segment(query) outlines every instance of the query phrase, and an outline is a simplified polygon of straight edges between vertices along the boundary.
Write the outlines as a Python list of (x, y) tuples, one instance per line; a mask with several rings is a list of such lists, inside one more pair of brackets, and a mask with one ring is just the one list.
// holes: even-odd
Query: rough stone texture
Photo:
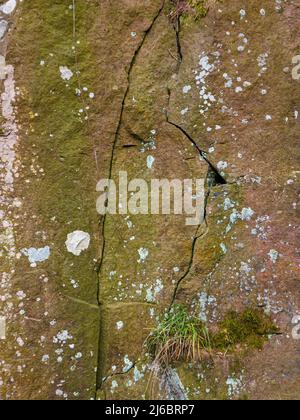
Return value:
[[(11, 14), (2, 16), (8, 29), (0, 41), (0, 55), (6, 58), (6, 65), (0, 59), (0, 73), (2, 94), (0, 187), (1, 261), (0, 317), (6, 317), (6, 339), (0, 341), (0, 399), (141, 399), (145, 398), (194, 399), (298, 399), (300, 394), (299, 341), (292, 339), (292, 318), (300, 312), (298, 203), (299, 185), (299, 81), (292, 79), (292, 58), (300, 53), (300, 5), (298, 1), (253, 0), (207, 1), (208, 15), (197, 19), (190, 9), (174, 21), (174, 3), (169, 0), (64, 0), (56, 1), (24, 0)], [(213, 329), (228, 311), (257, 306), (269, 314), (280, 329), (282, 335), (271, 337), (262, 351), (251, 350), (226, 357), (218, 356), (214, 363), (175, 364), (162, 376), (152, 379), (150, 359), (144, 347), (145, 340), (164, 312), (178, 302), (186, 305)], [(201, 226), (186, 226), (185, 216), (125, 215), (99, 217), (96, 211), (96, 184), (102, 178), (118, 178), (119, 171), (127, 171), (130, 178), (206, 179), (206, 215)], [(91, 239), (88, 249), (77, 255), (68, 252), (65, 243), (69, 235), (77, 231), (88, 233)], [(31, 264), (24, 249), (44, 250), (48, 245), (51, 254), (47, 260)], [(210, 183), (211, 174), (217, 175), (218, 183)]]

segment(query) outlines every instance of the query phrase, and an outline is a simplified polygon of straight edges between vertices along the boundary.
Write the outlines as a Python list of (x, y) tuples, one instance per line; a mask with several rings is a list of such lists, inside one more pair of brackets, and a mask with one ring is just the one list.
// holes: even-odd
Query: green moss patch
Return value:
[(206, 16), (208, 10), (206, 6), (206, 0), (187, 0), (188, 5), (192, 8), (193, 13), (195, 20), (197, 20)]
[(219, 326), (219, 331), (213, 338), (213, 344), (215, 348), (223, 350), (236, 348), (236, 346), (241, 345), (257, 349), (261, 349), (263, 345), (270, 335), (277, 334), (279, 331), (270, 318), (259, 310), (246, 309), (243, 313), (234, 312), (234, 311), (229, 312)]
[(192, 17), (196, 21), (206, 16), (208, 9), (206, 4), (206, 0), (171, 0), (170, 15), (171, 20), (175, 20), (175, 21), (181, 17), (186, 18)]

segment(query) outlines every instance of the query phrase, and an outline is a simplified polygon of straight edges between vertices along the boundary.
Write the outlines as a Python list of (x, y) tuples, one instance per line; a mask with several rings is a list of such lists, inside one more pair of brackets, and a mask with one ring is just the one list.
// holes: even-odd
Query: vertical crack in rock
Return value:
[[(177, 124), (170, 121), (169, 118), (168, 111), (166, 117), (168, 123), (176, 128), (181, 131), (184, 135), (192, 144), (195, 148), (199, 154), (208, 165), (208, 169), (206, 182), (208, 189), (205, 199), (204, 212), (204, 222), (206, 226), (206, 232), (208, 228), (207, 219), (207, 205), (211, 190), (212, 187), (216, 185), (224, 185), (228, 183), (222, 176), (214, 165), (210, 161), (207, 157), (205, 152), (201, 149), (197, 143), (182, 127)], [(207, 232), (199, 236), (199, 230), (202, 225), (199, 225), (196, 232), (192, 245), (191, 256), (188, 267), (186, 271), (182, 277), (177, 281), (174, 291), (173, 297), (170, 306), (170, 310), (172, 307), (176, 299), (178, 292), (180, 286), (184, 279), (186, 279), (190, 273), (192, 269), (194, 260), (196, 245), (199, 238), (205, 236)], [(169, 99), (171, 93), (169, 91)]]
[(179, 15), (173, 23), (173, 27), (176, 35), (177, 55), (178, 55), (177, 60), (178, 62), (177, 73), (179, 73), (179, 71), (181, 64), (183, 60), (183, 56), (182, 51), (180, 38), (181, 22), (180, 17)]
[[(168, 106), (166, 114), (166, 119), (168, 123), (182, 132), (182, 133), (189, 141), (197, 151), (201, 157), (208, 165), (208, 169), (206, 183), (208, 190), (205, 197), (204, 214), (204, 222), (206, 226), (205, 234), (199, 235), (200, 224), (198, 227), (192, 243), (191, 256), (188, 267), (186, 271), (181, 278), (177, 281), (170, 306), (170, 310), (175, 302), (177, 297), (178, 291), (182, 282), (187, 278), (191, 271), (193, 266), (196, 247), (198, 239), (206, 235), (208, 227), (207, 218), (207, 206), (211, 190), (212, 187), (216, 185), (225, 185), (227, 182), (217, 169), (207, 157), (207, 155), (199, 146), (196, 140), (183, 128), (169, 119), (169, 108), (171, 96), (171, 92), (168, 88)], [(181, 63), (183, 62), (183, 55), (181, 45), (180, 34), (181, 16), (180, 14), (176, 16), (176, 20), (173, 24), (176, 36), (176, 41), (178, 50), (179, 62), (177, 72), (179, 73)]]
[(172, 308), (175, 302), (179, 288), (182, 282), (190, 273), (193, 266), (195, 251), (196, 246), (199, 236), (197, 235), (199, 231), (200, 226), (198, 226), (195, 237), (194, 237), (192, 245), (191, 256), (188, 267), (186, 271), (182, 277), (177, 281), (174, 291), (172, 299), (170, 306), (170, 310)]
[[(194, 148), (199, 156), (206, 162), (208, 166), (206, 180), (207, 191), (205, 195), (204, 212), (204, 221), (197, 228), (192, 243), (190, 260), (187, 268), (185, 272), (176, 283), (169, 308), (169, 312), (172, 308), (177, 298), (178, 292), (182, 283), (190, 274), (193, 268), (197, 243), (198, 240), (206, 235), (208, 231), (207, 212), (207, 207), (211, 190), (214, 186), (227, 184), (227, 182), (210, 160), (207, 158), (207, 154), (201, 149), (197, 142), (186, 130), (176, 123), (171, 121), (169, 117), (169, 111), (172, 91), (167, 87), (168, 95), (168, 104), (166, 110), (166, 122), (171, 125), (181, 132), (188, 141)], [(172, 369), (162, 369), (161, 366), (154, 366), (152, 369), (154, 374), (159, 378), (160, 386), (167, 392), (167, 398), (177, 400), (186, 400), (187, 398), (184, 388), (176, 371)], [(179, 74), (181, 65), (183, 61), (183, 56), (180, 37), (180, 15), (176, 17), (176, 21), (173, 25), (175, 32), (178, 55), (178, 59), (177, 74)], [(200, 232), (203, 225), (205, 226), (204, 232)]]
[[(138, 47), (134, 53), (127, 72), (127, 85), (121, 105), (121, 107), (119, 119), (113, 142), (109, 170), (109, 180), (112, 176), (114, 157), (120, 131), (122, 124), (124, 110), (126, 102), (130, 88), (131, 78), (132, 71), (136, 62), (138, 56), (144, 45), (146, 40), (157, 20), (160, 16), (164, 8), (165, 4), (165, 0), (163, 0), (161, 5), (157, 13), (154, 17), (149, 27), (145, 32), (143, 37)], [(97, 297), (99, 306), (101, 309), (102, 303), (100, 300), (101, 276), (106, 246), (105, 230), (106, 216), (105, 214), (102, 218), (101, 228), (102, 236), (102, 249), (101, 258), (98, 270), (99, 274), (98, 287), (98, 297)], [(100, 390), (102, 383), (102, 371), (103, 369), (101, 357), (101, 349), (103, 338), (101, 331), (104, 329), (101, 326), (103, 325), (101, 313), (103, 311), (100, 311), (100, 329), (98, 351), (97, 379), (96, 384), (96, 396), (98, 390)]]

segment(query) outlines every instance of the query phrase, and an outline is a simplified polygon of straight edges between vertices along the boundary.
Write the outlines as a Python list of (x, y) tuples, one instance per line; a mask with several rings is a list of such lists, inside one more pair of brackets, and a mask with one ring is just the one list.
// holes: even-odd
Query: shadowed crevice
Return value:
[(168, 114), (167, 116), (167, 122), (171, 125), (175, 127), (183, 133), (188, 139), (196, 149), (199, 153), (200, 156), (206, 161), (209, 166), (211, 174), (212, 173), (213, 173), (214, 185), (212, 186), (219, 185), (225, 185), (228, 183), (225, 179), (220, 173), (217, 168), (213, 165), (207, 157), (207, 154), (199, 147), (197, 141), (192, 138), (186, 130), (177, 124), (169, 120)]

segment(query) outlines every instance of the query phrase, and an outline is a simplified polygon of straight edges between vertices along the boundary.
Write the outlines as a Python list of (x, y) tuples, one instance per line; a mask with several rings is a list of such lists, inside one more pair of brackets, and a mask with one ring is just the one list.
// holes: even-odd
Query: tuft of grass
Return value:
[(185, 307), (181, 305), (175, 305), (159, 325), (156, 330), (151, 333), (146, 342), (147, 347), (150, 353), (154, 358), (155, 362), (162, 366), (167, 366), (176, 361), (188, 361), (186, 362), (196, 361), (208, 356), (210, 352), (211, 346), (209, 334), (207, 327), (197, 318), (190, 315)]

